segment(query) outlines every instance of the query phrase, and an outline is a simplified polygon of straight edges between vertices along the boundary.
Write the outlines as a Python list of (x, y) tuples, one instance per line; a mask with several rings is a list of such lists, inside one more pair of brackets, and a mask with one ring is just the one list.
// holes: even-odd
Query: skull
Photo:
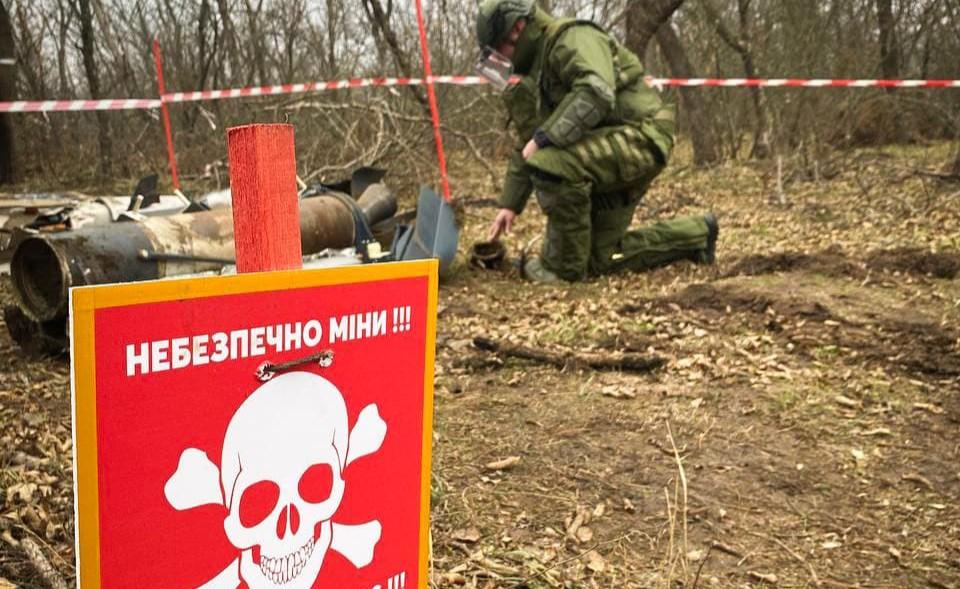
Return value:
[(240, 576), (251, 589), (272, 588), (278, 585), (291, 589), (309, 589), (316, 579), (333, 540), (332, 518), (339, 507), (344, 494), (343, 470), (346, 464), (349, 434), (347, 410), (340, 392), (326, 379), (307, 372), (293, 372), (279, 376), (261, 386), (246, 399), (234, 415), (225, 434), (220, 471), (224, 502), (229, 512), (223, 524), (228, 540), (240, 551)]

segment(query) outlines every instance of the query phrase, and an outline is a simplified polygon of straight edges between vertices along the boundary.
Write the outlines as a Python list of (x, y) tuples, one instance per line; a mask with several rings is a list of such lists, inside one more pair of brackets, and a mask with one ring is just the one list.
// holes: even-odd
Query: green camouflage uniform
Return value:
[[(628, 231), (636, 206), (654, 178), (661, 172), (673, 148), (675, 110), (664, 104), (657, 91), (646, 84), (640, 59), (590, 22), (553, 18), (538, 8), (531, 17), (517, 45), (517, 54), (529, 56), (515, 61), (521, 82), (505, 91), (504, 102), (521, 141), (510, 161), (499, 205), (520, 214), (533, 190), (548, 220), (541, 257), (543, 266), (565, 280), (581, 280), (586, 276), (626, 270), (645, 270), (683, 259), (697, 260), (707, 247), (708, 227), (702, 217), (682, 218)], [(522, 147), (536, 132), (550, 141), (524, 162)]]

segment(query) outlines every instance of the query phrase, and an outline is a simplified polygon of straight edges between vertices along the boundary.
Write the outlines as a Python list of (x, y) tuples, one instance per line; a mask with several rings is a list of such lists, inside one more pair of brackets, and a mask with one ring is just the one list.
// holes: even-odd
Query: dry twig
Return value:
[(478, 349), (490, 352), (549, 364), (564, 368), (571, 365), (588, 367), (599, 370), (620, 370), (636, 372), (648, 372), (661, 367), (665, 364), (665, 359), (655, 356), (646, 356), (629, 353), (610, 355), (606, 355), (591, 353), (578, 353), (570, 351), (558, 352), (518, 345), (483, 337), (475, 337), (473, 343)]
[(28, 537), (24, 537), (20, 541), (21, 546), (32, 565), (41, 576), (51, 589), (67, 589), (68, 585), (58, 571), (54, 568), (46, 557), (38, 544), (32, 539)]

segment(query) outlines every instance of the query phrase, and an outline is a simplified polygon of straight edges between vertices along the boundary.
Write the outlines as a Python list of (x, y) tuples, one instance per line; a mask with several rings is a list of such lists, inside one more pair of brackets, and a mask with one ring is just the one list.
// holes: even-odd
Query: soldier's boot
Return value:
[[(712, 229), (705, 216), (691, 216), (667, 221), (659, 222), (623, 233), (618, 250), (609, 254), (609, 263), (603, 270), (609, 272), (624, 270), (641, 271), (661, 267), (680, 260), (692, 260), (706, 264), (715, 254), (717, 229)], [(712, 222), (716, 228), (715, 218)]]
[(578, 281), (586, 277), (591, 248), (591, 214), (590, 185), (586, 183), (561, 183), (534, 176), (533, 181), (539, 203), (547, 218), (546, 234), (538, 263), (528, 261), (524, 269), (529, 279), (545, 282), (556, 281), (557, 278), (569, 281)]
[(524, 278), (533, 282), (548, 284), (553, 283), (557, 283), (562, 280), (558, 275), (544, 267), (541, 257), (537, 256), (533, 256), (525, 260), (522, 267), (522, 274)]
[(707, 245), (698, 262), (708, 265), (713, 265), (716, 261), (716, 249), (719, 233), (719, 223), (714, 213), (710, 211), (703, 217), (708, 229)]

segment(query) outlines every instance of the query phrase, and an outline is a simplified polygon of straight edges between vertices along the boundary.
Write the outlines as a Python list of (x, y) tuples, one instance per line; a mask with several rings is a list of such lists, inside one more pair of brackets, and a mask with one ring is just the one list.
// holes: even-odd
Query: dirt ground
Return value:
[[(674, 164), (653, 187), (635, 222), (715, 210), (721, 222), (719, 261), (713, 268), (683, 263), (649, 273), (608, 277), (577, 285), (535, 286), (519, 282), (514, 270), (484, 271), (461, 263), (441, 286), (432, 493), (432, 587), (627, 587), (907, 587), (960, 588), (960, 185), (915, 172), (935, 169), (948, 159), (948, 145), (845, 152), (811, 169), (790, 167), (781, 197), (770, 164), (730, 165), (703, 171)], [(62, 359), (31, 361), (21, 356), (3, 330), (0, 338), (0, 484), (5, 490), (0, 518), (0, 586), (44, 587), (44, 583), (25, 555), (23, 539), (31, 539), (68, 581), (73, 577), (73, 528), (68, 364)], [(645, 373), (589, 370), (570, 363), (564, 368), (487, 353), (472, 345), (478, 335), (555, 352), (658, 355), (667, 361), (662, 369)], [(461, 251), (481, 236), (494, 212), (493, 189), (482, 173), (458, 179), (465, 227)], [(511, 255), (543, 229), (534, 204), (510, 239)]]

